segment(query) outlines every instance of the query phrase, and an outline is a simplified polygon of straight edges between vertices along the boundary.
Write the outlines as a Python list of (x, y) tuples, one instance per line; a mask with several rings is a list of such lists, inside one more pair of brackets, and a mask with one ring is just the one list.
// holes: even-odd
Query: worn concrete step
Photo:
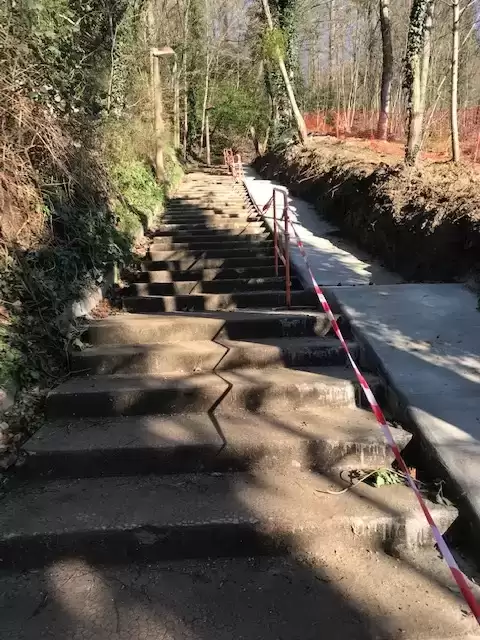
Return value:
[(261, 258), (272, 255), (273, 257), (273, 245), (265, 247), (260, 247), (250, 246), (238, 249), (228, 247), (215, 249), (198, 250), (182, 249), (178, 249), (156, 250), (155, 245), (151, 245), (149, 252), (149, 256), (152, 261), (171, 260), (178, 260), (191, 257), (202, 258), (249, 258), (254, 262), (257, 257)]
[[(324, 313), (315, 311), (295, 312), (275, 312), (269, 311), (261, 312), (233, 311), (231, 312), (213, 312), (142, 314), (116, 314), (105, 319), (91, 321), (88, 326), (86, 340), (93, 345), (120, 344), (148, 344), (157, 343), (161, 340), (167, 342), (174, 342), (229, 339), (234, 340), (269, 339), (275, 337), (310, 337), (332, 335), (331, 323)], [(346, 338), (351, 338), (351, 331), (348, 324), (344, 322), (342, 316), (336, 316)]]
[[(228, 280), (238, 278), (267, 278), (276, 277), (275, 267), (273, 266), (262, 267), (202, 269), (181, 270), (147, 271), (140, 272), (135, 276), (136, 280), (143, 282), (160, 282), (167, 283), (186, 281), (214, 281), (227, 279)], [(282, 265), (278, 267), (278, 276), (284, 276), (286, 270)]]
[(145, 271), (181, 270), (198, 269), (248, 267), (252, 266), (257, 267), (274, 266), (274, 255), (270, 257), (262, 258), (258, 258), (253, 261), (249, 258), (197, 258), (193, 257), (175, 260), (159, 260), (155, 261), (149, 260), (143, 261), (140, 268)]
[[(393, 454), (372, 414), (360, 409), (337, 409), (323, 408), (321, 412), (297, 412), (288, 416), (276, 414), (221, 414), (213, 417), (207, 414), (182, 414), (171, 417), (158, 416), (106, 418), (60, 421), (46, 423), (24, 446), (27, 457), (21, 472), (23, 477), (33, 477), (37, 474), (47, 474), (51, 477), (92, 477), (96, 476), (254, 470), (260, 468), (274, 468), (281, 472), (301, 468), (329, 474), (389, 467), (393, 461)], [(392, 427), (394, 439), (401, 451), (412, 438), (408, 432)]]
[(248, 210), (248, 208), (244, 202), (237, 202), (225, 204), (221, 201), (210, 199), (200, 199), (202, 200), (193, 201), (189, 203), (185, 202), (173, 204), (171, 203), (168, 204), (165, 211), (173, 214), (177, 213), (197, 215), (198, 214), (202, 215), (204, 213), (219, 213), (224, 215), (240, 213), (245, 215)]
[[(261, 368), (266, 367), (285, 367), (338, 366), (346, 364), (346, 356), (340, 343), (337, 338), (299, 337), (295, 338), (275, 338), (240, 341), (219, 338), (214, 341), (202, 341), (162, 342), (154, 343), (92, 347), (71, 354), (72, 370), (95, 375), (104, 374), (156, 374), (175, 371), (189, 373), (202, 371), (229, 370), (241, 367)], [(350, 343), (351, 350), (354, 355), (359, 351), (356, 343)]]
[(168, 204), (162, 216), (177, 216), (200, 217), (218, 217), (218, 216), (227, 218), (246, 217), (248, 216), (248, 209), (243, 206), (220, 208), (216, 208), (209, 204), (208, 204), (203, 207), (199, 206), (181, 206), (171, 207)]
[[(287, 308), (286, 294), (282, 291), (260, 291), (256, 292), (241, 292), (217, 294), (197, 294), (170, 296), (163, 296), (123, 297), (123, 308), (127, 311), (135, 313), (147, 313), (185, 311), (215, 311), (241, 309), (276, 308)], [(291, 307), (305, 307), (318, 308), (318, 301), (316, 295), (309, 291), (291, 291)]]
[(167, 208), (161, 216), (161, 220), (170, 219), (175, 222), (178, 219), (188, 219), (202, 221), (208, 221), (218, 219), (235, 222), (247, 219), (251, 217), (258, 216), (258, 211), (243, 207), (218, 207), (208, 203), (204, 208), (198, 207), (182, 207)]
[[(200, 281), (181, 281), (161, 283), (162, 282), (136, 282), (128, 286), (123, 289), (123, 295), (130, 296), (171, 296), (197, 294), (208, 294), (242, 292), (279, 291), (285, 291), (286, 282), (284, 277), (274, 277), (267, 278), (242, 278)], [(303, 288), (297, 278), (291, 278), (291, 286), (292, 290), (299, 290)]]
[[(207, 640), (280, 640), (319, 640), (479, 640), (478, 625), (465, 609), (461, 596), (453, 591), (448, 569), (433, 547), (409, 549), (394, 557), (381, 549), (373, 550), (368, 540), (362, 539), (350, 532), (342, 531), (342, 540), (334, 536), (308, 548), (306, 553), (275, 556), (188, 559), (147, 563), (138, 562), (106, 567), (88, 561), (90, 557), (65, 559), (53, 563), (41, 571), (3, 571), (0, 575), (0, 636), (4, 640), (39, 640), (44, 629), (52, 640)], [(479, 589), (472, 585), (477, 598)]]
[[(176, 372), (153, 376), (134, 376), (122, 375), (73, 378), (61, 384), (49, 393), (46, 400), (46, 410), (49, 418), (74, 417), (101, 417), (157, 414), (172, 415), (180, 413), (217, 410), (257, 412), (307, 410), (312, 404), (316, 407), (328, 406), (349, 407), (364, 405), (365, 399), (352, 370), (345, 367), (312, 367), (299, 369), (272, 368), (263, 370), (248, 368), (223, 371), (221, 375), (213, 373), (184, 374)], [(381, 403), (384, 390), (380, 379), (369, 375), (373, 391)]]
[[(361, 485), (337, 498), (324, 492), (344, 486), (341, 481), (328, 480), (317, 473), (290, 470), (290, 474), (280, 474), (268, 470), (252, 474), (237, 473), (216, 475), (198, 474), (45, 480), (18, 487), (0, 501), (0, 560), (3, 568), (10, 566), (22, 568), (34, 565), (39, 566), (57, 559), (75, 556), (88, 558), (89, 563), (182, 558), (232, 556), (245, 556), (292, 551), (299, 553), (314, 543), (325, 543), (345, 532), (352, 532), (376, 545), (406, 543), (410, 546), (433, 545), (430, 530), (412, 491), (403, 485), (391, 486), (380, 489)], [(441, 530), (447, 529), (458, 514), (454, 508), (429, 503), (429, 507)]]
[(239, 243), (268, 241), (272, 239), (272, 235), (264, 229), (254, 229), (252, 232), (247, 229), (241, 230), (235, 230), (235, 233), (231, 234), (228, 229), (210, 229), (199, 232), (168, 232), (160, 231), (156, 233), (152, 239), (153, 245), (164, 245), (168, 243), (196, 243), (200, 242), (221, 244), (222, 243)]
[(177, 211), (170, 210), (163, 214), (161, 219), (162, 223), (177, 222), (189, 223), (208, 222), (219, 220), (227, 221), (232, 220), (236, 222), (245, 221), (255, 217), (248, 211), (233, 211), (229, 213), (224, 213), (220, 211), (206, 210), (202, 212), (186, 211), (181, 210)]
[(178, 194), (176, 198), (170, 199), (168, 202), (168, 206), (181, 206), (199, 203), (200, 206), (204, 206), (209, 203), (213, 202), (222, 207), (240, 206), (245, 204), (245, 198), (242, 194), (229, 192), (228, 189), (224, 190), (220, 189), (211, 190), (207, 189), (196, 189), (194, 193), (192, 190), (189, 194)]
[(176, 223), (162, 224), (160, 231), (184, 231), (192, 234), (202, 230), (222, 229), (227, 230), (228, 234), (232, 230), (239, 229), (253, 232), (257, 231), (264, 232), (265, 228), (263, 221), (255, 220), (251, 221), (235, 220), (221, 220), (203, 221), (196, 223), (189, 223), (187, 224), (182, 222)]
[(154, 234), (154, 239), (173, 238), (180, 242), (202, 239), (209, 241), (219, 241), (230, 240), (233, 238), (244, 238), (248, 239), (252, 237), (255, 238), (269, 238), (272, 236), (265, 229), (249, 231), (248, 229), (240, 229), (226, 230), (210, 228), (208, 229), (201, 229), (194, 232), (186, 231), (177, 232), (157, 230)]
[(178, 241), (177, 239), (163, 238), (156, 238), (150, 247), (150, 251), (173, 250), (188, 250), (194, 252), (201, 252), (211, 250), (218, 250), (222, 249), (231, 250), (251, 249), (255, 251), (263, 249), (267, 249), (271, 250), (273, 247), (273, 239), (266, 237), (253, 235), (249, 237), (242, 236), (231, 236), (230, 240), (212, 240), (198, 237), (194, 240), (190, 241)]

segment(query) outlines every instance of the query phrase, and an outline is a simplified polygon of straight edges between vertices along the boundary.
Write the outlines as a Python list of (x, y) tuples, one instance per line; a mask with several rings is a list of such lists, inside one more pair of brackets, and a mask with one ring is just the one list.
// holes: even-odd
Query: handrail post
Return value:
[(285, 228), (284, 232), (285, 238), (284, 254), (285, 260), (285, 274), (286, 300), (286, 304), (287, 308), (291, 308), (291, 292), (290, 269), (290, 257), (289, 234), (289, 223), (288, 202), (286, 194), (284, 192), (284, 210)]
[(276, 194), (274, 190), (273, 195), (273, 215), (274, 237), (274, 255), (275, 273), (278, 277), (279, 269), (278, 261), (279, 262), (278, 250), (279, 252), (278, 243), (277, 215)]

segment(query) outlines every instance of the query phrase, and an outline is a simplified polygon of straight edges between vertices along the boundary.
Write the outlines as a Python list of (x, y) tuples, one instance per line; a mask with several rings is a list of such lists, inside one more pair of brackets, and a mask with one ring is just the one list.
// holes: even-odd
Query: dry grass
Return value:
[(68, 181), (67, 151), (71, 142), (47, 108), (31, 97), (32, 89), (41, 82), (34, 67), (28, 66), (22, 58), (22, 49), (4, 29), (0, 28), (0, 205), (2, 213), (0, 219), (0, 241), (4, 246), (14, 245), (23, 248), (33, 248), (46, 241), (48, 237), (48, 227), (41, 190), (41, 180), (36, 167), (42, 167), (43, 175), (62, 176)]

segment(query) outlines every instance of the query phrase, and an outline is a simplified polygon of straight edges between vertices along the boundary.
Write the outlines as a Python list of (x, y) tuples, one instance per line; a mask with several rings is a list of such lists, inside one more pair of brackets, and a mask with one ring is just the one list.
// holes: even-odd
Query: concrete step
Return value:
[[(156, 416), (89, 419), (50, 422), (45, 425), (26, 443), (24, 450), (28, 456), (21, 470), (22, 477), (33, 477), (37, 474), (47, 474), (51, 477), (91, 477), (113, 475), (136, 475), (196, 472), (241, 471), (270, 468), (285, 472), (296, 468), (309, 469), (328, 474), (388, 467), (393, 463), (393, 454), (371, 413), (358, 409), (322, 408), (321, 413), (296, 412), (289, 416), (274, 414), (222, 414), (213, 418), (207, 414), (182, 414), (171, 417)], [(391, 427), (395, 440), (401, 451), (412, 438), (408, 432)]]
[(167, 216), (177, 217), (178, 216), (192, 217), (193, 218), (198, 217), (202, 218), (207, 217), (223, 217), (227, 218), (248, 217), (248, 209), (242, 206), (222, 208), (218, 208), (207, 205), (204, 207), (199, 206), (193, 207), (192, 206), (186, 207), (172, 207), (167, 205), (162, 217)]
[(142, 271), (157, 271), (170, 270), (168, 271), (179, 270), (221, 268), (235, 268), (240, 267), (244, 268), (252, 266), (257, 267), (274, 267), (274, 256), (263, 258), (258, 258), (253, 261), (249, 258), (197, 258), (193, 257), (175, 260), (159, 260), (155, 261), (149, 260), (142, 262), (141, 267)]
[(322, 548), (308, 548), (308, 553), (274, 556), (175, 560), (150, 563), (132, 562), (127, 565), (105, 567), (89, 561), (89, 556), (54, 562), (44, 570), (4, 571), (0, 574), (1, 605), (0, 636), (5, 640), (39, 640), (44, 629), (52, 640), (230, 640), (234, 639), (265, 640), (317, 640), (321, 638), (336, 640), (478, 640), (478, 624), (465, 612), (461, 597), (453, 591), (448, 570), (433, 547), (410, 550), (394, 557), (380, 549), (372, 551), (368, 541), (345, 531), (343, 539), (321, 540)]
[[(166, 283), (186, 281), (215, 281), (227, 279), (228, 280), (237, 278), (241, 279), (250, 278), (268, 278), (277, 277), (274, 266), (267, 267), (230, 268), (204, 269), (197, 269), (174, 271), (165, 270), (163, 271), (143, 271), (138, 273), (135, 277), (136, 281), (147, 282), (161, 282)], [(278, 275), (283, 277), (285, 273), (285, 269), (283, 265), (278, 267)]]
[[(217, 339), (213, 341), (204, 341), (160, 342), (153, 344), (109, 345), (89, 348), (71, 354), (71, 365), (73, 371), (83, 372), (94, 375), (105, 374), (157, 374), (175, 371), (189, 373), (202, 371), (229, 370), (241, 367), (257, 368), (270, 367), (282, 367), (339, 366), (347, 364), (344, 351), (337, 338), (299, 337), (295, 338), (280, 338), (258, 339), (254, 341), (238, 341), (226, 339)], [(351, 350), (354, 355), (358, 355), (358, 346), (354, 343), (350, 343)]]
[[(0, 558), (2, 568), (40, 566), (61, 558), (86, 557), (90, 563), (205, 557), (242, 556), (293, 551), (298, 553), (314, 544), (320, 545), (349, 531), (377, 546), (385, 543), (415, 547), (433, 543), (429, 527), (411, 490), (399, 485), (377, 489), (362, 484), (338, 498), (323, 492), (337, 490), (344, 484), (339, 480), (329, 480), (316, 473), (291, 470), (289, 474), (278, 474), (267, 470), (253, 474), (236, 473), (215, 475), (197, 474), (69, 479), (45, 479), (18, 487), (2, 499), (0, 514)], [(458, 514), (454, 508), (428, 503), (441, 530), (445, 531)]]
[(163, 231), (179, 232), (183, 231), (193, 234), (198, 231), (205, 230), (225, 229), (228, 234), (232, 230), (239, 229), (252, 232), (258, 231), (263, 233), (265, 230), (264, 222), (256, 220), (252, 221), (234, 220), (227, 220), (217, 219), (219, 220), (208, 221), (204, 221), (196, 223), (189, 223), (187, 224), (182, 222), (176, 223), (162, 224), (160, 230)]
[(273, 245), (268, 247), (255, 247), (249, 246), (245, 248), (236, 249), (227, 247), (215, 249), (197, 250), (181, 249), (157, 250), (153, 244), (149, 250), (149, 256), (152, 261), (173, 260), (178, 260), (191, 257), (202, 258), (250, 258), (253, 263), (258, 258), (262, 258), (268, 256), (273, 256)]
[(179, 212), (183, 213), (196, 215), (197, 213), (212, 212), (225, 214), (232, 213), (246, 213), (248, 209), (244, 202), (239, 201), (226, 204), (221, 200), (209, 199), (200, 199), (195, 201), (176, 203), (167, 203), (166, 212), (171, 213), (175, 213)]
[(210, 228), (206, 228), (197, 230), (193, 233), (189, 231), (183, 231), (177, 232), (157, 230), (154, 234), (154, 239), (173, 238), (180, 242), (202, 239), (209, 241), (219, 241), (230, 240), (233, 238), (244, 238), (248, 239), (252, 237), (255, 238), (259, 237), (270, 238), (270, 234), (263, 229), (250, 231), (238, 228), (230, 230), (226, 230)]
[[(256, 309), (260, 308), (273, 309), (287, 308), (287, 302), (285, 292), (281, 291), (261, 291), (257, 292), (241, 292), (217, 294), (197, 294), (170, 296), (123, 297), (123, 307), (126, 311), (136, 313), (145, 313), (191, 311), (215, 311), (241, 309)], [(312, 310), (318, 307), (318, 301), (314, 293), (307, 291), (291, 291), (291, 307), (311, 307)]]
[[(276, 276), (268, 278), (225, 279), (219, 280), (195, 281), (182, 281), (162, 283), (158, 282), (149, 283), (136, 282), (124, 288), (122, 294), (128, 296), (169, 296), (199, 294), (209, 294), (243, 292), (278, 291), (284, 291), (286, 284), (285, 278)], [(302, 290), (300, 282), (295, 278), (291, 278), (291, 284), (292, 290)]]
[(185, 209), (176, 208), (172, 209), (166, 209), (161, 218), (164, 223), (169, 219), (173, 221), (184, 219), (198, 221), (213, 219), (238, 220), (240, 219), (245, 220), (251, 216), (249, 210), (245, 209), (225, 209), (227, 210), (207, 208), (209, 209)]
[[(168, 415), (191, 412), (212, 411), (240, 411), (257, 412), (306, 410), (313, 403), (315, 407), (331, 406), (344, 407), (364, 406), (365, 402), (362, 392), (351, 369), (339, 367), (313, 367), (298, 369), (273, 368), (262, 370), (248, 368), (223, 371), (221, 375), (213, 373), (198, 373), (190, 375), (176, 372), (154, 376), (134, 376), (122, 375), (73, 378), (61, 384), (48, 394), (46, 402), (47, 416), (52, 419), (71, 416), (86, 417), (132, 416), (153, 414)], [(373, 376), (369, 376), (377, 400), (382, 401), (383, 389), (381, 381)]]
[[(158, 343), (160, 339), (166, 342), (175, 342), (211, 340), (244, 340), (295, 337), (309, 337), (332, 335), (331, 323), (325, 314), (313, 311), (258, 312), (237, 311), (227, 312), (212, 312), (144, 314), (117, 314), (102, 320), (91, 321), (88, 327), (86, 339), (91, 345), (122, 344), (149, 344)], [(342, 321), (342, 317), (336, 316), (346, 338), (352, 337), (349, 325)]]
[(168, 206), (183, 206), (197, 203), (201, 206), (204, 206), (209, 203), (213, 202), (222, 207), (240, 206), (245, 205), (246, 201), (244, 196), (241, 194), (235, 194), (227, 190), (217, 189), (214, 190), (208, 189), (198, 189), (187, 194), (178, 194), (176, 198), (170, 199), (168, 202)]
[(224, 243), (235, 243), (260, 242), (271, 241), (272, 235), (263, 229), (257, 229), (252, 231), (244, 230), (230, 234), (228, 229), (224, 230), (209, 229), (201, 233), (193, 232), (184, 232), (180, 233), (159, 231), (152, 239), (152, 243), (159, 246), (174, 243), (197, 243), (202, 242), (215, 244), (218, 246)]
[(231, 250), (250, 249), (254, 250), (263, 249), (272, 249), (274, 241), (270, 238), (266, 238), (261, 235), (253, 235), (249, 237), (242, 236), (231, 236), (230, 240), (225, 240), (221, 241), (202, 238), (197, 238), (194, 240), (186, 242), (168, 238), (156, 238), (150, 247), (150, 251), (173, 250), (187, 250), (195, 252), (224, 249)]

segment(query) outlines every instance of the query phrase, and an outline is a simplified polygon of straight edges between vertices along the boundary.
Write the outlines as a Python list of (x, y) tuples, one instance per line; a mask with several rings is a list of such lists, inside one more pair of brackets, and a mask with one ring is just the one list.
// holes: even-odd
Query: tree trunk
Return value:
[(173, 70), (172, 74), (173, 74), (174, 105), (174, 148), (175, 150), (179, 149), (180, 145), (180, 116), (179, 93), (179, 74), (177, 54), (174, 58)]
[(451, 127), (452, 159), (454, 163), (460, 161), (460, 150), (458, 124), (458, 76), (459, 54), (459, 23), (460, 15), (459, 0), (453, 0), (452, 9), (453, 16), (452, 29), (452, 48), (451, 71)]
[(434, 0), (428, 2), (425, 21), (423, 50), (421, 72), (421, 92), (420, 97), (421, 101), (422, 117), (425, 110), (426, 103), (428, 82), (431, 56), (432, 36), (433, 17), (434, 7)]
[(382, 45), (383, 61), (380, 100), (380, 110), (377, 129), (377, 136), (379, 140), (387, 140), (390, 107), (392, 81), (393, 79), (393, 49), (390, 17), (389, 10), (389, 0), (380, 0), (380, 21), (382, 40)]
[[(285, 64), (282, 53), (278, 45), (276, 47), (276, 55), (277, 61), (285, 86), (286, 91), (292, 110), (295, 120), (299, 137), (301, 142), (305, 144), (307, 137), (307, 129), (302, 115), (299, 109), (288, 73)], [(269, 5), (267, 0), (261, 0), (269, 30), (272, 32), (274, 27)]]
[(211, 164), (211, 157), (210, 138), (210, 134), (209, 113), (207, 109), (205, 117), (205, 133), (206, 155), (206, 162), (209, 167)]
[(188, 0), (185, 9), (183, 31), (183, 60), (182, 60), (184, 87), (184, 93), (183, 108), (184, 112), (183, 123), (183, 158), (185, 162), (187, 158), (188, 134), (188, 70), (187, 57), (188, 35), (188, 26), (189, 16), (190, 0)]
[(200, 146), (201, 150), (203, 150), (205, 130), (205, 126), (207, 110), (208, 102), (209, 87), (210, 73), (210, 67), (211, 65), (209, 52), (207, 50), (205, 78), (204, 95), (202, 109), (201, 136), (200, 141)]
[(159, 57), (152, 55), (152, 64), (153, 80), (152, 82), (154, 94), (154, 118), (155, 140), (155, 158), (156, 178), (159, 183), (163, 181), (165, 173), (164, 166), (164, 155), (163, 151), (164, 135), (163, 104), (160, 72)]
[(328, 53), (328, 103), (327, 108), (332, 108), (334, 103), (334, 49), (335, 27), (334, 14), (335, 4), (335, 0), (330, 0), (329, 5), (329, 30)]
[(405, 78), (405, 84), (408, 94), (408, 126), (407, 141), (405, 153), (405, 160), (407, 164), (412, 165), (416, 163), (421, 146), (422, 140), (423, 123), (430, 58), (431, 42), (431, 32), (433, 21), (434, 0), (414, 0), (412, 6), (407, 44)]

